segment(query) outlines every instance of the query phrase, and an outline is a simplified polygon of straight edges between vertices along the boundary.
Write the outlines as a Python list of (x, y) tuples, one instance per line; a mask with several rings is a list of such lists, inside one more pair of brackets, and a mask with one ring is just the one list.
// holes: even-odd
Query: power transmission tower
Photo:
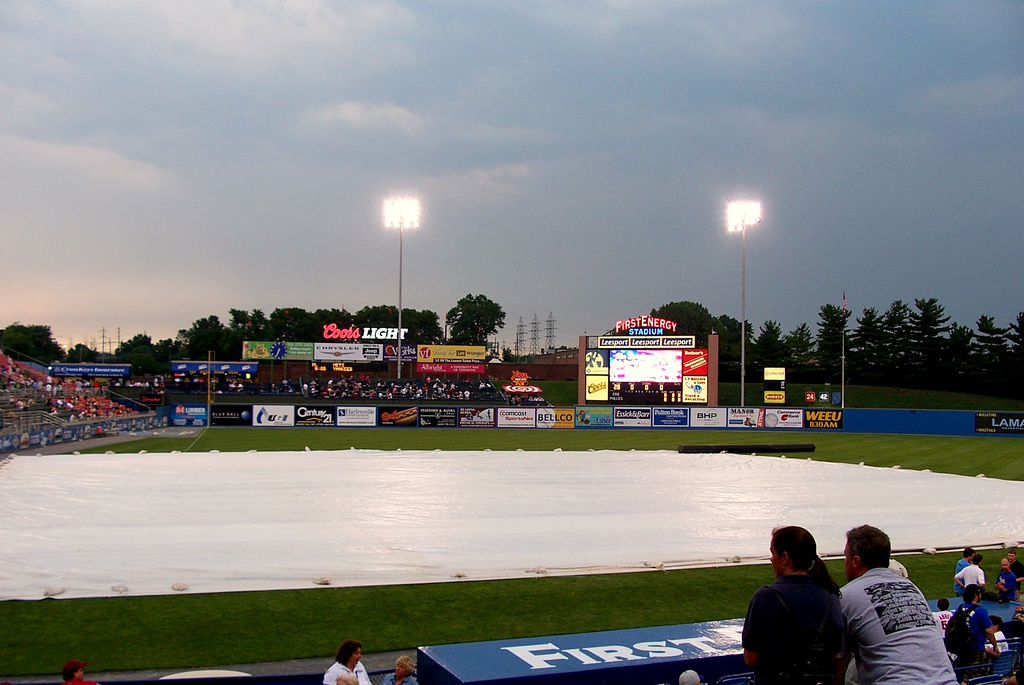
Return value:
[(525, 345), (525, 325), (522, 318), (520, 316), (516, 329), (515, 353), (516, 361), (520, 360), (521, 352)]
[(530, 355), (538, 355), (540, 351), (540, 323), (537, 315), (535, 314), (531, 323), (530, 342), (531, 340), (530, 349)]
[(549, 312), (549, 315), (546, 321), (546, 334), (545, 332), (546, 348), (549, 350), (553, 350), (555, 346), (555, 332), (556, 330), (555, 325), (556, 321), (553, 316), (553, 312)]

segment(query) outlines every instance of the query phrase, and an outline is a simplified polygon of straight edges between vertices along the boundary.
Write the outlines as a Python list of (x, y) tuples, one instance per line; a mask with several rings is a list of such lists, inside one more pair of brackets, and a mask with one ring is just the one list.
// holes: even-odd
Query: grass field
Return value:
[[(846, 406), (852, 408), (901, 408), (947, 410), (985, 410), (1024, 411), (1024, 399), (999, 398), (953, 392), (873, 386), (847, 385), (846, 390)], [(543, 389), (545, 398), (556, 406), (570, 406), (576, 403), (578, 383), (574, 381), (538, 381), (534, 383)], [(804, 391), (840, 390), (839, 385), (787, 383), (787, 406), (794, 407), (807, 406), (804, 401)], [(740, 383), (719, 383), (719, 405), (724, 406), (740, 406)], [(763, 397), (761, 385), (749, 380), (746, 391), (746, 405), (751, 406), (761, 406)]]
[[(772, 579), (768, 565), (680, 571), (401, 586), (96, 599), (0, 602), (0, 675), (52, 674), (67, 657), (87, 658), (93, 671), (192, 667), (330, 655), (343, 638), (359, 637), (369, 652), (408, 648), (420, 645), (691, 622), (743, 616), (751, 591)], [(675, 449), (679, 443), (763, 442), (764, 433), (656, 431), (507, 431), (366, 429), (207, 429), (198, 439), (151, 438), (108, 448), (122, 452), (186, 450), (209, 451), (372, 448), (377, 449), (493, 449), (498, 450)], [(772, 433), (772, 441), (816, 442), (814, 459), (919, 469), (1024, 480), (1023, 442), (1015, 439)], [(927, 597), (945, 596), (950, 590), (950, 577), (958, 554), (900, 557)], [(841, 561), (829, 563), (841, 582)]]

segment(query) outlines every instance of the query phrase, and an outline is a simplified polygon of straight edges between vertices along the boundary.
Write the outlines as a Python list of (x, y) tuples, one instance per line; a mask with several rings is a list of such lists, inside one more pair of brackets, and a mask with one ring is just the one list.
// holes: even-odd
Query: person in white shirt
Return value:
[(347, 640), (338, 647), (334, 663), (324, 676), (323, 685), (346, 685), (341, 676), (354, 676), (357, 680), (359, 685), (372, 685), (364, 666), (360, 662), (362, 644), (356, 640)]
[(985, 575), (980, 565), (983, 559), (981, 554), (975, 553), (971, 559), (971, 564), (967, 566), (954, 577), (955, 582), (962, 588), (972, 584), (978, 585), (983, 591), (985, 587)]

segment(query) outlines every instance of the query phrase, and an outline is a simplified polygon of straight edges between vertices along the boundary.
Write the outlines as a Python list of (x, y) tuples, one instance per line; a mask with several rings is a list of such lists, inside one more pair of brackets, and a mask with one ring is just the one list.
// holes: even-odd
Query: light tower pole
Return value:
[(384, 228), (397, 228), (400, 236), (399, 279), (398, 312), (397, 377), (402, 379), (402, 349), (403, 345), (402, 322), (403, 244), (403, 234), (405, 229), (414, 229), (419, 227), (420, 213), (420, 204), (418, 199), (409, 197), (386, 199), (384, 205)]
[(746, 373), (745, 352), (746, 331), (745, 304), (745, 233), (746, 227), (755, 225), (761, 221), (762, 213), (760, 202), (753, 201), (729, 202), (726, 213), (726, 224), (729, 232), (740, 232), (742, 236), (741, 298), (741, 407), (745, 407), (745, 377)]

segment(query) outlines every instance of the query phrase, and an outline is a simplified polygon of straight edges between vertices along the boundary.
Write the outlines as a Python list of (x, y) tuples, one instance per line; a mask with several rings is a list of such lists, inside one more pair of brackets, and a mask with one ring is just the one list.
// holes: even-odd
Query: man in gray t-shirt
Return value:
[(891, 544), (885, 532), (871, 526), (861, 526), (848, 531), (845, 553), (845, 570), (849, 583), (842, 588), (841, 606), (846, 623), (846, 646), (855, 657), (859, 685), (890, 683), (927, 683), (935, 685), (956, 685), (957, 681), (944, 646), (941, 633), (921, 592), (912, 582), (888, 570)]

